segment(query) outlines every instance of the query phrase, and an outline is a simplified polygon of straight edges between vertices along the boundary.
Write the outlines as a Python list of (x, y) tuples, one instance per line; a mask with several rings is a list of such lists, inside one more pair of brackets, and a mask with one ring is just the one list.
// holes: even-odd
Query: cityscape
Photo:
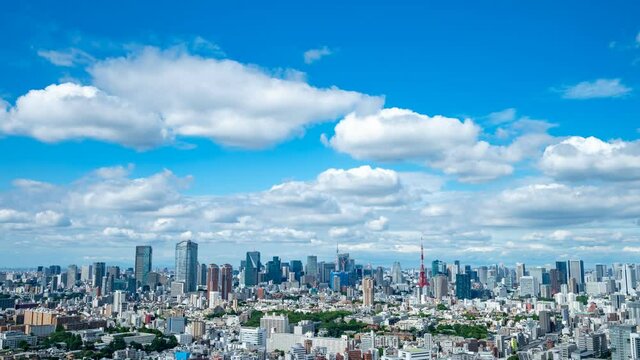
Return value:
[(636, 264), (598, 264), (587, 270), (582, 260), (556, 261), (554, 267), (497, 264), (473, 267), (456, 260), (449, 262), (436, 259), (424, 265), (424, 249), (412, 267), (395, 262), (389, 267), (358, 263), (353, 255), (336, 250), (335, 259), (322, 259), (310, 254), (304, 260), (263, 259), (259, 251), (248, 251), (238, 265), (207, 263), (198, 258), (198, 243), (187, 240), (175, 244), (175, 267), (159, 269), (153, 266), (153, 247), (146, 245), (136, 246), (131, 255), (133, 266), (125, 268), (100, 262), (85, 264), (39, 266), (29, 271), (0, 272), (0, 347), (7, 354), (18, 352), (15, 356), (47, 358), (63, 357), (133, 359), (159, 358), (268, 359), (308, 360), (313, 359), (421, 360), (446, 358), (459, 359), (576, 359), (599, 358), (624, 359), (634, 358), (640, 349), (640, 332), (635, 331), (640, 319), (640, 306), (635, 289), (640, 270)]
[(295, 1), (128, 1), (16, 0), (2, 2), (0, 17), (0, 360), (640, 360), (640, 2), (627, 0), (445, 1)]

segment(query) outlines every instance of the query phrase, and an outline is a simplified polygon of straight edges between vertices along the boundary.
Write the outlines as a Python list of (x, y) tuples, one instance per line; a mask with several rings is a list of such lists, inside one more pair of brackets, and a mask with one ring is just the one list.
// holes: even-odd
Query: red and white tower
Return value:
[(422, 241), (421, 243), (421, 266), (419, 276), (418, 285), (420, 289), (421, 289), (429, 285), (428, 281), (427, 280), (424, 265), (424, 251)]

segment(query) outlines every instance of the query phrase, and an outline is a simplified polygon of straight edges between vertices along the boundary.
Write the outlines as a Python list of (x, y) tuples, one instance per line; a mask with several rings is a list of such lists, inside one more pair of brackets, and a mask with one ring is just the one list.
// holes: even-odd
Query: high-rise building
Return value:
[(259, 347), (266, 347), (266, 342), (267, 334), (266, 329), (260, 327), (252, 328), (242, 327), (240, 330), (239, 339), (242, 344), (248, 344)]
[(233, 286), (233, 270), (232, 265), (228, 264), (224, 264), (221, 269), (221, 273), (220, 290), (222, 299), (229, 300), (230, 296), (228, 295), (232, 292)]
[(432, 267), (431, 276), (434, 277), (439, 274), (446, 274), (446, 263), (440, 260), (433, 260), (432, 263)]
[(259, 272), (261, 267), (260, 256), (260, 252), (256, 251), (246, 252), (246, 262), (244, 272), (244, 278), (246, 286), (254, 286), (258, 284), (259, 280)]
[(67, 271), (67, 275), (66, 288), (69, 289), (73, 288), (76, 284), (77, 279), (78, 275), (78, 267), (75, 265), (69, 265)]
[(378, 266), (375, 271), (374, 280), (375, 278), (375, 284), (378, 286), (382, 286), (384, 279), (384, 268), (380, 266)]
[(208, 293), (221, 291), (220, 290), (220, 270), (217, 264), (210, 264), (208, 268), (207, 281), (207, 289)]
[(456, 290), (456, 297), (459, 299), (471, 299), (471, 279), (469, 274), (463, 273), (465, 274), (456, 274), (456, 284), (455, 282)]
[(568, 269), (567, 279), (576, 278), (576, 282), (579, 286), (585, 283), (584, 278), (584, 264), (582, 260), (568, 260), (567, 263), (567, 271)]
[(93, 287), (101, 287), (103, 278), (106, 274), (106, 264), (103, 262), (95, 262), (93, 265), (93, 279), (92, 283)]
[(136, 246), (135, 265), (135, 269), (134, 276), (136, 280), (136, 287), (141, 287), (147, 285), (148, 281), (148, 275), (152, 268), (152, 246)]
[(312, 255), (307, 257), (306, 267), (305, 270), (305, 274), (313, 276), (317, 278), (319, 273), (317, 257)]
[(549, 283), (552, 295), (556, 295), (555, 294), (560, 292), (561, 279), (562, 275), (559, 269), (549, 269)]
[(602, 281), (605, 276), (607, 276), (607, 269), (606, 265), (602, 264), (596, 264), (595, 267), (595, 275), (596, 279), (595, 280), (599, 282)]
[(207, 265), (203, 263), (204, 264), (198, 264), (197, 267), (197, 285), (200, 286), (206, 286), (207, 284), (207, 275), (208, 277)]
[(440, 274), (435, 276), (432, 280), (433, 285), (434, 289), (434, 297), (437, 299), (441, 299), (446, 296), (448, 295), (448, 278), (445, 274)]
[(529, 296), (532, 297), (537, 297), (539, 292), (539, 284), (536, 278), (532, 276), (524, 276), (520, 278), (520, 296), (523, 297)]
[(374, 301), (374, 289), (375, 291), (374, 283), (373, 279), (369, 277), (365, 277), (362, 281), (363, 297), (363, 306), (367, 307), (371, 307), (373, 305)]
[(488, 267), (486, 266), (481, 266), (477, 268), (479, 281), (481, 284), (485, 285), (487, 284), (488, 274)]
[(400, 263), (398, 262), (394, 262), (392, 268), (391, 272), (392, 282), (395, 284), (400, 284), (404, 282)]
[(290, 272), (294, 273), (295, 274), (295, 278), (296, 280), (300, 280), (301, 274), (302, 276), (303, 268), (302, 261), (298, 260), (291, 260), (290, 263)]
[(198, 270), (197, 267), (198, 261), (197, 263), (198, 244), (190, 240), (185, 240), (176, 244), (175, 259), (176, 274), (175, 281), (184, 283), (184, 292), (192, 292), (197, 290), (197, 274)]
[(552, 332), (551, 313), (550, 311), (543, 310), (538, 312), (539, 320), (539, 326), (543, 334), (546, 334)]
[(287, 315), (267, 314), (260, 319), (260, 328), (267, 329), (267, 337), (270, 337), (272, 333), (290, 333), (291, 329), (290, 328), (289, 321)]
[(620, 282), (620, 292), (626, 295), (631, 295), (635, 291), (636, 277), (636, 273), (633, 268), (633, 265), (629, 264), (624, 264), (621, 269)]
[(282, 266), (280, 258), (278, 256), (274, 256), (272, 260), (268, 262), (266, 266), (267, 270), (267, 281), (271, 281), (275, 284), (280, 284), (282, 281)]
[(635, 325), (624, 324), (622, 325), (615, 325), (611, 326), (609, 332), (610, 336), (611, 350), (611, 360), (627, 360), (632, 359), (631, 340), (631, 334), (636, 333), (636, 329)]
[(567, 284), (568, 280), (568, 273), (567, 262), (565, 261), (556, 261), (556, 269), (560, 272), (560, 276), (559, 281), (560, 279), (560, 284)]
[(88, 283), (92, 281), (93, 275), (93, 266), (91, 265), (83, 265), (81, 271), (81, 280), (82, 282), (86, 282)]
[(516, 282), (520, 284), (520, 280), (522, 277), (527, 275), (526, 266), (524, 263), (517, 263), (516, 266)]
[(343, 254), (338, 253), (336, 257), (336, 262), (335, 266), (336, 266), (335, 270), (340, 271), (348, 272), (351, 270), (349, 269), (350, 263), (349, 254), (347, 253), (341, 253)]

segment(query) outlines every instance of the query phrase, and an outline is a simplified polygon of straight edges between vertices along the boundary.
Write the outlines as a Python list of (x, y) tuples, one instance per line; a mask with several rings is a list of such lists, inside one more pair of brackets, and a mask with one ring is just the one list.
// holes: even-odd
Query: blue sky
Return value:
[[(37, 247), (33, 265), (55, 259), (45, 249), (49, 241), (77, 245), (63, 261), (91, 257), (97, 237), (123, 248), (142, 241), (157, 244), (159, 262), (170, 263), (172, 243), (184, 236), (225, 247), (229, 262), (259, 238), (274, 238), (261, 249), (268, 255), (276, 251), (278, 242), (298, 238), (290, 256), (302, 257), (313, 247), (328, 258), (337, 241), (366, 261), (385, 263), (395, 258), (413, 259), (411, 244), (421, 234), (434, 237), (433, 255), (476, 262), (479, 255), (493, 254), (492, 260), (546, 262), (564, 254), (583, 254), (588, 261), (603, 261), (593, 250), (608, 254), (640, 250), (635, 222), (640, 215), (628, 206), (637, 196), (640, 170), (638, 144), (640, 38), (639, 5), (633, 2), (422, 2), (361, 2), (195, 3), (180, 8), (169, 2), (108, 2), (98, 7), (83, 2), (39, 2), (8, 3), (0, 16), (0, 96), (7, 108), (0, 116), (0, 249), (18, 254)], [(345, 225), (344, 220), (312, 225), (294, 217), (271, 219), (258, 208), (273, 186), (298, 184), (306, 184), (302, 191), (328, 197), (340, 214), (358, 213), (362, 216)], [(550, 215), (553, 204), (501, 214), (490, 212), (475, 222), (454, 206), (464, 199), (504, 198), (506, 203), (528, 189), (544, 189), (557, 195), (595, 192), (582, 204), (574, 197), (579, 212)], [(142, 210), (101, 204), (118, 189), (149, 180), (166, 169), (172, 173), (158, 186), (176, 194), (171, 199), (135, 199), (158, 207)], [(375, 182), (392, 176), (385, 197), (400, 188), (403, 196), (384, 206), (348, 196), (346, 187), (327, 186), (322, 175), (330, 169), (339, 169), (354, 193), (373, 183), (356, 183), (353, 176)], [(16, 179), (28, 179), (50, 184), (48, 204), (35, 196), (32, 203), (17, 200), (29, 189), (16, 185)], [(95, 91), (104, 98), (97, 108), (82, 102), (72, 111), (68, 103), (52, 103), (50, 97)], [(251, 199), (232, 221), (201, 220), (202, 213), (243, 203), (237, 198)], [(503, 244), (522, 239), (539, 252), (520, 259)], [(197, 214), (168, 215), (160, 209), (197, 202)], [(261, 86), (271, 80), (285, 82), (269, 98)], [(211, 93), (188, 94), (189, 81), (198, 81)], [(35, 89), (44, 95), (21, 107), (18, 100)], [(420, 217), (436, 208), (449, 216), (447, 220)], [(301, 203), (282, 210), (284, 214), (299, 206), (312, 213), (318, 203)], [(173, 68), (191, 79), (171, 85)], [(116, 177), (95, 175), (99, 168), (120, 169)], [(597, 196), (621, 201), (606, 207), (598, 206)], [(395, 134), (399, 118), (406, 119), (406, 133)], [(170, 229), (150, 226), (159, 220), (172, 222)], [(105, 247), (113, 262), (127, 262)], [(369, 133), (376, 123), (386, 136)], [(98, 188), (106, 191), (90, 199), (85, 196)], [(303, 85), (312, 90), (298, 99)], [(348, 172), (369, 165), (370, 171)], [(207, 257), (223, 256), (203, 249)], [(81, 206), (73, 202), (74, 196), (84, 199)], [(432, 121), (438, 114), (451, 120)], [(383, 112), (396, 107), (406, 112)], [(135, 122), (137, 131), (125, 128)]]

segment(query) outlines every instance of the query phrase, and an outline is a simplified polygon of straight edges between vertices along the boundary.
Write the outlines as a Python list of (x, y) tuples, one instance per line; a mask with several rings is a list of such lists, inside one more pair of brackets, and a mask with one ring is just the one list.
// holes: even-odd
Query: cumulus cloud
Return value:
[(545, 150), (540, 163), (542, 170), (549, 175), (566, 180), (588, 180), (595, 179), (617, 181), (640, 180), (640, 141), (629, 142), (618, 140), (606, 142), (594, 137), (587, 138), (574, 136), (566, 139), (556, 144), (548, 146)]
[(134, 211), (157, 211), (177, 202), (181, 198), (179, 190), (190, 182), (190, 177), (180, 178), (174, 175), (171, 171), (166, 170), (145, 178), (130, 179), (123, 177), (102, 179), (101, 181), (91, 181), (70, 193), (71, 204), (77, 207), (119, 211), (123, 210)]
[(0, 111), (0, 132), (12, 135), (26, 135), (45, 142), (57, 142), (72, 139), (92, 139), (120, 144), (137, 149), (144, 149), (172, 142), (175, 137), (203, 137), (225, 146), (255, 149), (267, 147), (303, 133), (307, 127), (321, 122), (332, 121), (351, 112), (368, 112), (379, 108), (383, 102), (382, 98), (334, 88), (317, 88), (303, 81), (300, 76), (290, 76), (291, 71), (278, 73), (226, 59), (209, 58), (193, 55), (182, 49), (160, 50), (156, 48), (145, 48), (127, 56), (96, 61), (88, 68), (92, 85), (81, 85), (72, 83), (54, 84), (40, 90), (32, 90), (19, 98), (13, 107), (3, 102)]
[(574, 85), (562, 89), (563, 97), (567, 99), (582, 99), (605, 98), (613, 98), (625, 96), (631, 92), (633, 89), (622, 84), (621, 80), (616, 78), (617, 79), (599, 79), (592, 81), (584, 81)]
[(442, 116), (429, 117), (406, 109), (392, 108), (366, 115), (350, 114), (336, 125), (334, 136), (326, 142), (336, 150), (350, 155), (358, 159), (370, 159), (378, 161), (416, 161), (443, 171), (444, 173), (457, 176), (461, 181), (472, 182), (484, 181), (511, 174), (514, 170), (513, 164), (535, 154), (542, 145), (547, 143), (550, 137), (546, 133), (536, 132), (518, 137), (509, 146), (497, 146), (479, 139), (482, 129), (470, 119), (461, 120)]
[(369, 111), (380, 106), (383, 99), (354, 92), (341, 90), (336, 88), (319, 89), (297, 79), (283, 78), (262, 69), (226, 59), (204, 58), (177, 51), (161, 51), (157, 49), (148, 48), (136, 55), (97, 62), (90, 70), (96, 86), (110, 93), (128, 100), (143, 109), (160, 114), (166, 126), (176, 135), (209, 138), (222, 145), (247, 148), (259, 148), (271, 145), (302, 133), (306, 127), (316, 123), (332, 120), (351, 111)]
[(42, 90), (32, 90), (17, 99), (16, 105), (4, 114), (5, 120), (0, 123), (0, 130), (6, 134), (30, 136), (44, 142), (56, 142), (72, 139), (92, 139), (121, 144), (137, 148), (146, 148), (160, 144), (167, 140), (169, 136), (158, 115), (142, 110), (118, 97), (109, 95), (93, 86), (82, 86), (71, 82), (58, 85), (51, 85)]
[(324, 46), (320, 48), (310, 49), (304, 52), (303, 56), (306, 64), (310, 64), (319, 60), (324, 57), (332, 54), (332, 51), (326, 46)]

